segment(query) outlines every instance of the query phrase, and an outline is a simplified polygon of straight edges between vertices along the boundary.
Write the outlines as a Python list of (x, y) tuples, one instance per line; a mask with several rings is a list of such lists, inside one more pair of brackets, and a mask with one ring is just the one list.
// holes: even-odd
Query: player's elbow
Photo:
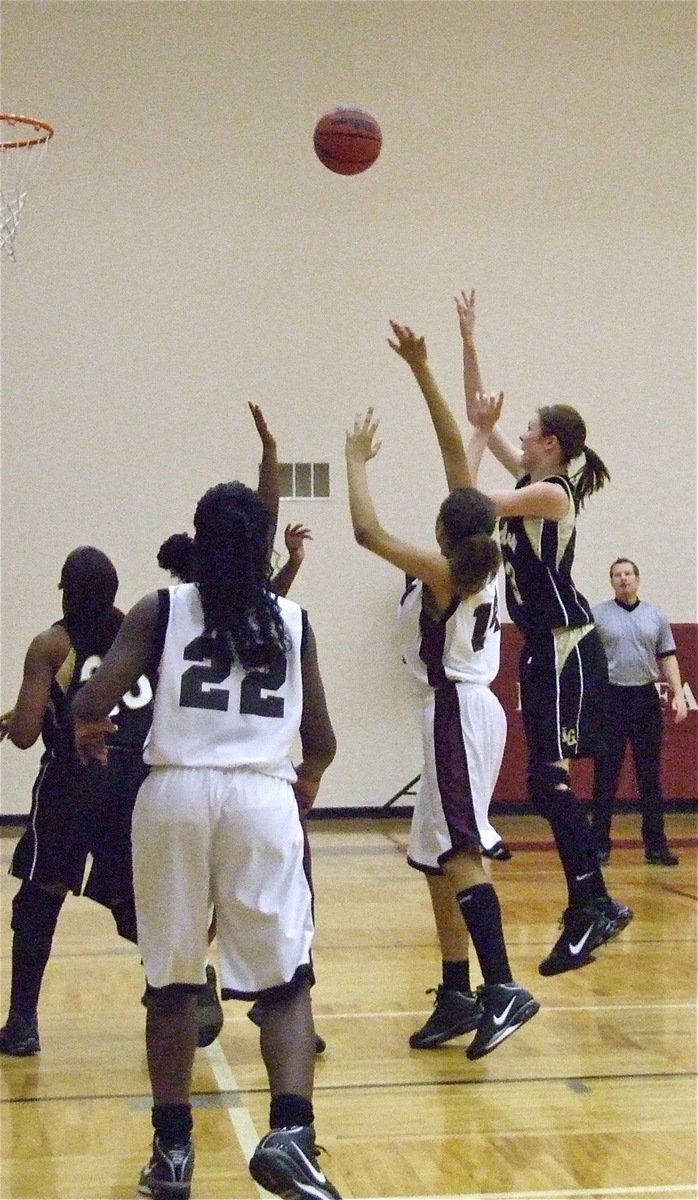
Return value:
[(378, 543), (380, 530), (378, 526), (366, 524), (359, 524), (354, 526), (354, 534), (356, 542), (361, 546), (369, 550), (375, 551)]
[(40, 731), (34, 731), (18, 728), (11, 728), (8, 733), (9, 740), (18, 748), (23, 750), (29, 748), (34, 745), (37, 740)]

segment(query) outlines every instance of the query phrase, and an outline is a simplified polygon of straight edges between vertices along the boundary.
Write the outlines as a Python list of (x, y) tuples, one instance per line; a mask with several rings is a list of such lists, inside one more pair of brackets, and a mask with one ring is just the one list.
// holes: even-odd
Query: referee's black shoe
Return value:
[(645, 862), (650, 865), (669, 866), (677, 866), (679, 863), (679, 858), (670, 849), (666, 841), (645, 848)]

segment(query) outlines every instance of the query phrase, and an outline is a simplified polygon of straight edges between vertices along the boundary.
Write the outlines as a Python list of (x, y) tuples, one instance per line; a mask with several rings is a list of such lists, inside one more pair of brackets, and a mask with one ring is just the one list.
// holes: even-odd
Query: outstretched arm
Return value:
[[(473, 288), (469, 296), (464, 292), (454, 298), (458, 315), (463, 349), (463, 367), (466, 413), (469, 421), (473, 424), (477, 406), (477, 398), (483, 394), (483, 388), (474, 340), (475, 314), (475, 292)], [(521, 474), (521, 451), (503, 432), (496, 423), (490, 430), (487, 445), (499, 462), (517, 479)]]
[(271, 544), (273, 544), (278, 519), (279, 497), (278, 462), (276, 441), (269, 429), (261, 409), (257, 404), (248, 403), (262, 446), (262, 457), (259, 471), (258, 494), (272, 516), (274, 524)]
[(309, 530), (301, 524), (288, 524), (283, 534), (288, 555), (288, 559), (271, 581), (271, 588), (279, 595), (286, 597), (305, 557), (304, 543), (305, 539), (312, 540), (312, 536)]
[(346, 434), (346, 456), (350, 509), (355, 539), (359, 544), (400, 569), (403, 573), (421, 579), (429, 588), (442, 612), (449, 604), (453, 595), (453, 587), (448, 560), (440, 553), (421, 550), (389, 534), (380, 524), (368, 486), (366, 463), (378, 453), (381, 444), (373, 441), (378, 425), (373, 416), (373, 409), (369, 408), (364, 418), (356, 417), (352, 431)]
[(471, 479), (460, 430), (435, 381), (428, 364), (425, 337), (417, 337), (410, 327), (389, 321), (396, 340), (388, 339), (388, 344), (410, 367), (426, 402), (439, 445), (448, 485), (450, 491), (459, 486), (471, 486)]

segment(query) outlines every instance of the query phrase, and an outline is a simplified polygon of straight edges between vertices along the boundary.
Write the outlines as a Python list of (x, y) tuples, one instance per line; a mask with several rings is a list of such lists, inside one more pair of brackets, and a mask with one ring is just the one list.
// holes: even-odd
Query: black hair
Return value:
[(598, 454), (586, 445), (586, 425), (579, 413), (573, 407), (565, 405), (552, 405), (539, 408), (538, 413), (541, 431), (544, 435), (556, 437), (560, 446), (565, 464), (584, 455), (584, 464), (570, 478), (573, 488), (576, 509), (581, 509), (590, 495), (601, 489), (610, 478), (610, 473)]
[(173, 534), (164, 541), (158, 550), (157, 559), (158, 564), (162, 569), (166, 570), (183, 582), (192, 582), (195, 576), (195, 542), (188, 533)]
[(63, 605), (64, 615), (63, 622), (75, 650), (104, 654), (111, 644), (124, 616), (114, 605), (119, 582), (115, 567), (106, 554), (92, 546), (81, 546), (70, 552), (62, 567), (59, 586), (64, 595)]
[(270, 589), (271, 566), (269, 555), (271, 515), (256, 492), (237, 481), (213, 486), (199, 499), (194, 518), (198, 585), (204, 613), (205, 631), (216, 636), (218, 652), (230, 659), (236, 658), (245, 669), (271, 666), (280, 652), (288, 649), (288, 640), (277, 597)]
[(460, 487), (453, 490), (443, 502), (439, 511), (439, 516), (448, 545), (448, 559), (456, 591), (463, 596), (475, 594), (497, 573), (501, 560), (499, 546), (492, 536), (497, 520), (493, 501), (477, 489), (470, 487)]

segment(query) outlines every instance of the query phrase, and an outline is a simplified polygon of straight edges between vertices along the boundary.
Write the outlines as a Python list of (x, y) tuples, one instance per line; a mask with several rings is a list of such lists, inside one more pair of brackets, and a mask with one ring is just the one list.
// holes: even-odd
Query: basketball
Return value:
[(320, 162), (332, 172), (344, 175), (353, 175), (363, 172), (375, 162), (381, 150), (382, 136), (379, 124), (371, 114), (359, 108), (346, 106), (336, 108), (321, 117), (314, 130), (314, 150)]

